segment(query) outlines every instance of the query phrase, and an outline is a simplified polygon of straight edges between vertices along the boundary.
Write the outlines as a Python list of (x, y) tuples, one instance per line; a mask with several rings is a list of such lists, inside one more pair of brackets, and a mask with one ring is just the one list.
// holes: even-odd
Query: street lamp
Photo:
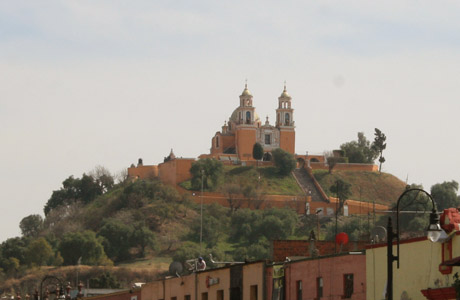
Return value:
[(201, 193), (200, 215), (200, 258), (202, 255), (202, 245), (203, 227), (203, 185), (204, 175), (204, 171), (202, 168), (201, 173)]
[[(427, 229), (427, 236), (430, 241), (435, 242), (438, 240), (441, 234), (441, 228), (439, 222), (439, 216), (436, 207), (436, 205), (432, 197), (429, 193), (422, 189), (417, 188), (413, 188), (405, 190), (398, 199), (396, 209), (396, 231), (394, 233), (390, 216), (388, 220), (387, 230), (388, 234), (387, 239), (387, 300), (393, 300), (393, 261), (397, 260), (397, 267), (399, 268), (400, 259), (399, 250), (400, 239), (399, 218), (399, 209), (400, 201), (403, 197), (403, 196), (412, 191), (416, 191), (425, 193), (431, 201), (433, 206), (432, 211), (430, 214), (430, 224)], [(396, 239), (397, 249), (397, 254), (395, 257), (393, 254), (393, 240)]]

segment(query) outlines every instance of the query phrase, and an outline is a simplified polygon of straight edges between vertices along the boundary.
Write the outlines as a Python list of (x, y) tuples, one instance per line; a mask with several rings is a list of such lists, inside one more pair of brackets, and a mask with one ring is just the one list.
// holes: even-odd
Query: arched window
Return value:
[(287, 113), (285, 115), (285, 125), (288, 125), (286, 126), (290, 125), (290, 115), (291, 114)]
[(219, 148), (219, 136), (216, 136), (216, 142), (215, 140), (216, 148)]
[(249, 124), (251, 123), (251, 112), (247, 111), (246, 114), (246, 123)]

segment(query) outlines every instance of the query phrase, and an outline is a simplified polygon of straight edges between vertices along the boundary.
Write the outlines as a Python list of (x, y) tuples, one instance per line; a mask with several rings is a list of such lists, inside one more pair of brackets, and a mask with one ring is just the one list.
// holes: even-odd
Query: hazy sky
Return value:
[(143, 158), (145, 164), (158, 164), (173, 148), (176, 156), (193, 157), (209, 152), (211, 138), (238, 105), (246, 77), (258, 115), (274, 120), (278, 97), (282, 92), (284, 80), (293, 99), (297, 154), (317, 153), (338, 148), (342, 143), (356, 139), (360, 130), (371, 140), (376, 126), (387, 135), (384, 170), (412, 183), (420, 183), (428, 190), (433, 184), (453, 180), (460, 181), (459, 95), (460, 89), (460, 2), (456, 1), (175, 1), (16, 1), (0, 1), (0, 186), (1, 196), (0, 241), (20, 234), (19, 223), (24, 216), (41, 213), (53, 190), (59, 189), (63, 180), (71, 175), (78, 177), (100, 164), (116, 173)]

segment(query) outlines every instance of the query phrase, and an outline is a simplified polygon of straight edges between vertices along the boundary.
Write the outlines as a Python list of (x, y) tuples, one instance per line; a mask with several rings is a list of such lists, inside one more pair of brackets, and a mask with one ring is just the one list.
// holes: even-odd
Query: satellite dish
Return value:
[(183, 269), (183, 266), (181, 262), (175, 261), (171, 263), (169, 267), (169, 274), (172, 276), (178, 276), (182, 273)]
[(347, 234), (343, 232), (336, 234), (336, 243), (340, 245), (346, 245), (348, 243), (349, 239)]
[(371, 231), (370, 237), (372, 245), (373, 244), (383, 242), (385, 242), (387, 238), (387, 230), (382, 226), (376, 226), (378, 227), (374, 227)]

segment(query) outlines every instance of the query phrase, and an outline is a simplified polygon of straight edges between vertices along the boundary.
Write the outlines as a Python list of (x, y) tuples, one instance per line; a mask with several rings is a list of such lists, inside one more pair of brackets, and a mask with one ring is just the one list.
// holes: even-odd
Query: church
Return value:
[(242, 93), (239, 97), (239, 106), (234, 110), (229, 119), (222, 127), (222, 130), (216, 133), (212, 139), (211, 151), (209, 156), (220, 160), (243, 161), (253, 160), (252, 155), (253, 146), (256, 142), (262, 144), (264, 151), (263, 161), (271, 161), (271, 151), (277, 148), (280, 148), (292, 154), (295, 154), (295, 124), (293, 116), (294, 109), (291, 104), (292, 97), (287, 93), (286, 86), (278, 98), (278, 106), (276, 110), (276, 121), (274, 125), (269, 124), (268, 116), (263, 124), (260, 119), (253, 105), (253, 97), (246, 84)]

